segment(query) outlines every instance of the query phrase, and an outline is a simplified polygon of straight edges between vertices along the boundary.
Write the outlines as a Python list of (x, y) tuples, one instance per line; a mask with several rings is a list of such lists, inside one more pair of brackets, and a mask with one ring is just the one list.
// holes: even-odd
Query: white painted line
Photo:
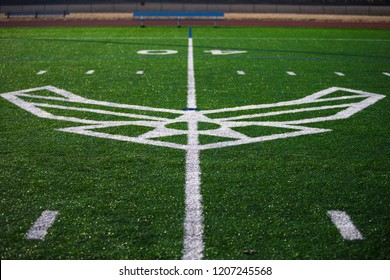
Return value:
[(333, 210), (331, 210), (327, 212), (328, 215), (331, 219), (340, 232), (340, 233), (345, 240), (362, 240), (363, 238), (362, 234), (359, 231), (355, 226), (348, 215), (343, 211)]
[(245, 75), (246, 73), (243, 71), (237, 71), (237, 74), (241, 75)]
[(187, 107), (190, 108), (196, 108), (195, 84), (194, 64), (193, 57), (193, 51), (192, 38), (188, 38), (188, 72), (187, 93)]
[(144, 71), (140, 70), (135, 73), (138, 75), (143, 75), (144, 73)]
[(386, 72), (381, 73), (386, 76), (389, 76), (390, 78), (390, 73)]
[(44, 240), (45, 237), (47, 233), (47, 230), (51, 227), (59, 213), (60, 212), (54, 211), (45, 210), (32, 226), (27, 234), (26, 239), (40, 240)]
[(44, 70), (42, 70), (36, 73), (38, 75), (42, 75), (46, 73), (48, 71)]
[(90, 75), (94, 73), (94, 70), (89, 70), (84, 74)]
[(341, 76), (345, 76), (345, 74), (341, 72), (334, 72), (336, 75)]
[(286, 73), (291, 76), (296, 76), (296, 73), (291, 71), (287, 71)]
[[(203, 240), (203, 224), (202, 201), (202, 197), (200, 191), (201, 180), (200, 176), (201, 172), (200, 167), (200, 156), (197, 111), (188, 111), (188, 141), (186, 155), (186, 172), (185, 193), (186, 197), (185, 202), (186, 207), (185, 211), (184, 232), (184, 246), (182, 260), (198, 260), (203, 258), (203, 251), (204, 247)], [(187, 104), (188, 108), (196, 108), (195, 81), (193, 55), (193, 50), (192, 39), (190, 36), (188, 43), (188, 75)]]

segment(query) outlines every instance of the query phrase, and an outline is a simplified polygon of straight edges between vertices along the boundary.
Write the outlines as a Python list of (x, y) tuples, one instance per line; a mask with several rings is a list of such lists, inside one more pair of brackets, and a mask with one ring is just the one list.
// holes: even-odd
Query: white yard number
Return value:
[(178, 52), (177, 50), (141, 50), (137, 52), (138, 54), (147, 55), (167, 55), (179, 53)]

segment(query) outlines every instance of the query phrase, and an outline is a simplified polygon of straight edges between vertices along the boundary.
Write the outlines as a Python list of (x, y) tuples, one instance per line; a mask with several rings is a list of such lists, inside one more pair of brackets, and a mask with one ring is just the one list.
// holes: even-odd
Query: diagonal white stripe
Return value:
[(26, 239), (30, 239), (43, 240), (45, 237), (49, 228), (54, 222), (58, 214), (58, 212), (57, 211), (53, 211), (45, 210), (32, 226), (27, 234)]
[(359, 240), (363, 239), (363, 236), (355, 226), (348, 215), (343, 211), (331, 210), (327, 212), (332, 221), (338, 229), (340, 233), (345, 240)]

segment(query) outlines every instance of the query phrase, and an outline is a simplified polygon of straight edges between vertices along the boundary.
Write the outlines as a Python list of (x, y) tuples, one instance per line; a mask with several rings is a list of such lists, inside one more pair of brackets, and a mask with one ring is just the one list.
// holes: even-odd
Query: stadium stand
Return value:
[(9, 11), (5, 12), (5, 14), (7, 17), (8, 18), (14, 16), (33, 16), (36, 18), (41, 15), (46, 15), (53, 16), (60, 15), (64, 17), (70, 14), (68, 11), (64, 10), (65, 11), (23, 11), (17, 12)]
[(135, 20), (140, 19), (141, 27), (145, 27), (145, 19), (155, 19), (159, 20), (164, 19), (171, 19), (173, 18), (177, 20), (177, 27), (181, 27), (181, 20), (187, 20), (185, 19), (195, 20), (209, 20), (211, 19), (214, 23), (214, 27), (218, 26), (217, 25), (217, 20), (221, 20), (224, 16), (224, 12), (134, 12), (133, 16)]
[(370, 15), (379, 15), (390, 16), (390, 0), (188, 0), (184, 1), (178, 0), (21, 0), (17, 1), (11, 0), (1, 0), (0, 5), (0, 10), (3, 14), (8, 11), (18, 12), (47, 11), (61, 11), (66, 10), (72, 13), (87, 12), (87, 13), (104, 12), (133, 12), (137, 11), (150, 12), (214, 12), (237, 13), (297, 13), (320, 14), (347, 14)]

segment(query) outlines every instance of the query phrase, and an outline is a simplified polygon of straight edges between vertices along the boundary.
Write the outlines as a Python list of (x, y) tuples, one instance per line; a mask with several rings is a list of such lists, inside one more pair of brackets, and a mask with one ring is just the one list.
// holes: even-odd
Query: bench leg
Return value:
[(178, 17), (177, 22), (177, 27), (180, 28), (181, 26), (180, 17)]
[(144, 17), (141, 17), (141, 23), (140, 27), (145, 27), (144, 22)]

